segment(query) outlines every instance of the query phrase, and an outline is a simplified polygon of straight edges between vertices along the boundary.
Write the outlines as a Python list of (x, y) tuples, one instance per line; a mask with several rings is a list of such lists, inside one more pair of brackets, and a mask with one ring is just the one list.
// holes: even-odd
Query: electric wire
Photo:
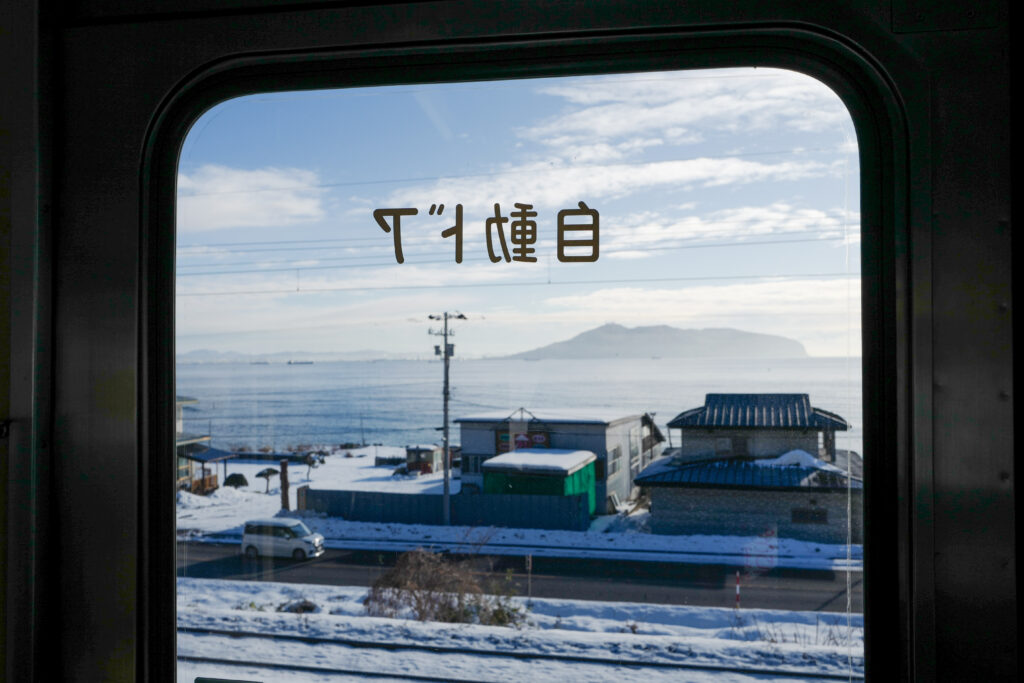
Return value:
[[(384, 267), (400, 265), (426, 265), (448, 264), (452, 262), (450, 258), (436, 261), (414, 261), (408, 260), (401, 264), (393, 262), (373, 263), (340, 263), (329, 265), (297, 265), (288, 267), (206, 271), (179, 272), (178, 277), (287, 272), (373, 267)], [(605, 251), (606, 256), (621, 253), (674, 251), (680, 250), (792, 244), (797, 243), (828, 242), (845, 240), (846, 236), (831, 237), (777, 240), (747, 241), (725, 244), (719, 243), (648, 247), (635, 247), (619, 250)], [(464, 258), (462, 262), (482, 263), (491, 262), (489, 258), (481, 256), (476, 258)], [(318, 262), (328, 260), (348, 260), (348, 258), (317, 259)]]
[(841, 272), (828, 272), (824, 273), (776, 273), (741, 275), (728, 275), (676, 277), (628, 278), (606, 278), (590, 280), (549, 280), (505, 282), (488, 282), (433, 284), (418, 283), (403, 285), (357, 285), (346, 287), (324, 287), (285, 289), (202, 291), (196, 292), (177, 292), (176, 297), (253, 295), (342, 292), (349, 291), (390, 291), (436, 289), (524, 287), (626, 284), (665, 282), (732, 281), (755, 280), (776, 280), (810, 278), (837, 278), (850, 277), (851, 273)]

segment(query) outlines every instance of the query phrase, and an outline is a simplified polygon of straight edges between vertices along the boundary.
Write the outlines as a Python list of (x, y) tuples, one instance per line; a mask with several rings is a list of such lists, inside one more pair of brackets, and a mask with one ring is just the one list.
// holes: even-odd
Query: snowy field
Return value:
[[(527, 625), (519, 629), (366, 617), (362, 602), (367, 590), (358, 588), (178, 578), (178, 656), (225, 658), (249, 663), (238, 667), (179, 660), (178, 681), (191, 683), (198, 675), (215, 675), (264, 681), (329, 681), (358, 680), (350, 675), (294, 673), (264, 668), (255, 663), (298, 663), (317, 668), (393, 673), (397, 681), (410, 674), (462, 680), (592, 680), (596, 681), (657, 680), (713, 681), (799, 680), (799, 672), (863, 676), (863, 616), (770, 610), (745, 610), (607, 602), (514, 598), (528, 612)], [(300, 636), (307, 640), (276, 640), (191, 633), (186, 629), (228, 630)], [(469, 653), (452, 653), (452, 649), (539, 655), (536, 659), (504, 659)], [(642, 668), (629, 664), (658, 663), (733, 669), (717, 673), (706, 669)], [(387, 650), (357, 647), (358, 642), (409, 645), (409, 649)], [(310, 612), (299, 614), (281, 611), (301, 600), (309, 601)], [(560, 661), (553, 656), (564, 655), (608, 660), (604, 663)], [(747, 674), (735, 669), (786, 672), (796, 674)], [(347, 644), (309, 642), (318, 638), (347, 640)]]
[[(644, 533), (648, 513), (597, 517), (587, 532), (527, 529), (454, 527), (356, 522), (295, 511), (297, 486), (308, 484), (312, 488), (442, 494), (443, 474), (399, 477), (391, 476), (395, 466), (374, 467), (374, 457), (404, 455), (404, 448), (370, 446), (359, 449), (333, 451), (324, 464), (309, 470), (305, 465), (289, 465), (289, 493), (291, 512), (282, 512), (278, 476), (268, 482), (254, 476), (274, 462), (228, 460), (227, 473), (242, 473), (250, 485), (237, 489), (222, 487), (206, 497), (178, 492), (177, 523), (179, 538), (213, 542), (240, 542), (244, 521), (281, 515), (301, 517), (312, 530), (323, 534), (327, 548), (402, 550), (429, 547), (455, 552), (703, 563), (770, 569), (775, 567), (861, 570), (862, 547), (827, 544), (774, 538), (726, 536), (673, 536)], [(452, 479), (452, 493), (459, 491), (459, 481)], [(218, 479), (223, 482), (223, 467), (217, 466)]]

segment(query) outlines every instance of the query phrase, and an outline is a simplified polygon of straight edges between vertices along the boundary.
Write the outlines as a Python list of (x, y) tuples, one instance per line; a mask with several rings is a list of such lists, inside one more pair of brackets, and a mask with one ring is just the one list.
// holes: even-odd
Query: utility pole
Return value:
[(449, 370), (450, 358), (454, 353), (454, 344), (448, 344), (449, 335), (454, 336), (454, 331), (450, 331), (448, 324), (449, 319), (465, 320), (466, 316), (459, 312), (451, 313), (446, 311), (440, 315), (428, 315), (429, 319), (443, 321), (443, 329), (436, 332), (433, 328), (429, 329), (429, 334), (443, 337), (443, 346), (435, 344), (435, 355), (442, 356), (444, 368), (443, 401), (443, 522), (446, 526), (451, 524), (450, 513), (450, 450), (449, 427), (449, 412), (448, 405), (450, 396), (449, 383)]

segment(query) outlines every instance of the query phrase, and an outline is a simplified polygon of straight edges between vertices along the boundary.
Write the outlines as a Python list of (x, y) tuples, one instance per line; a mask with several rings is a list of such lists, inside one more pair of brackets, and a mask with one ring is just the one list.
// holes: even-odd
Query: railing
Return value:
[(204, 477), (195, 477), (192, 479), (190, 491), (191, 493), (200, 494), (206, 494), (218, 488), (217, 474), (210, 474)]

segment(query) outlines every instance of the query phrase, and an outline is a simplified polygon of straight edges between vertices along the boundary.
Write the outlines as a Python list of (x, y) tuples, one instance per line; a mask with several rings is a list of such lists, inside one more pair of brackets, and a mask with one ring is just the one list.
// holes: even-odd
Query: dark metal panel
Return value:
[[(900, 638), (877, 640), (876, 633), (895, 633), (886, 611), (909, 604), (901, 633), (916, 644), (920, 678), (928, 678), (927, 657), (933, 652), (927, 614), (932, 605), (930, 540), (932, 400), (931, 337), (931, 247), (927, 239), (932, 211), (921, 191), (931, 187), (928, 137), (927, 80), (879, 25), (879, 4), (743, 3), (667, 3), (640, 13), (629, 3), (610, 3), (607, 10), (560, 5), (521, 9), (509, 23), (509, 6), (497, 5), (473, 9), (454, 5), (302, 14), (153, 23), (71, 31), (65, 46), (69, 88), (60, 220), (57, 396), (62, 465), (56, 482), (70, 497), (60, 509), (62, 522), (112, 544), (112, 556), (123, 564), (146, 522), (128, 518), (104, 530), (105, 510), (82, 510), (81, 519), (69, 519), (83, 501), (80, 475), (90, 476), (100, 491), (113, 493), (132, 476), (106, 471), (95, 459), (123, 446), (114, 463), (132, 462), (127, 471), (143, 479), (145, 444), (161, 442), (146, 434), (148, 416), (170, 415), (174, 396), (162, 397), (145, 364), (168, 352), (158, 324), (126, 329), (123, 319), (154, 315), (166, 325), (167, 311), (142, 310), (134, 286), (138, 263), (138, 176), (145, 130), (160, 102), (189, 73), (212, 60), (263, 51), (428, 42), (442, 37), (494, 39), (501, 36), (560, 35), (591, 29), (640, 28), (666, 29), (694, 20), (746, 26), (782, 17), (843, 32), (884, 64), (907, 108), (909, 121), (888, 121), (866, 99), (858, 113), (873, 116), (882, 140), (861, 139), (866, 180), (877, 172), (892, 180), (879, 207), (865, 211), (865, 329), (884, 338), (866, 340), (865, 367), (870, 385), (865, 393), (867, 510), (869, 524), (900, 500), (900, 535), (880, 524), (869, 527), (865, 561), (868, 568), (869, 658), (890, 657)], [(84, 552), (81, 566), (64, 566), (61, 576), (84, 591), (63, 590), (80, 609), (62, 630), (66, 670), (83, 678), (129, 678), (122, 664), (142, 647), (124, 625), (140, 606), (123, 591), (136, 579), (96, 571), (97, 552)], [(1014, 634), (1013, 624), (986, 599), (973, 605), (952, 596), (967, 573), (962, 561), (967, 555), (957, 534), (946, 549), (955, 551), (953, 561), (939, 560), (940, 614), (967, 614), (970, 625), (989, 619), (988, 627)], [(936, 417), (950, 421), (936, 428), (937, 481), (956, 487), (955, 477), (941, 470), (962, 435), (977, 435), (963, 423), (981, 411), (957, 409), (958, 401), (970, 407), (972, 388), (992, 388), (981, 378), (961, 383), (950, 400), (935, 398)], [(966, 344), (965, 369), (979, 358), (982, 347), (952, 328), (971, 321), (955, 314), (936, 335), (937, 369), (955, 368), (958, 361), (938, 357), (959, 343)], [(1009, 661), (977, 648), (958, 652), (960, 667), (989, 666), (1006, 675)], [(908, 215), (915, 228), (913, 281), (906, 279), (902, 260), (908, 247), (898, 228)], [(971, 281), (983, 260), (969, 248), (967, 260), (949, 271), (953, 282)], [(1006, 160), (1001, 148), (988, 136), (960, 153)], [(990, 526), (1013, 533), (1012, 514), (997, 494)], [(974, 475), (982, 492), (998, 461), (987, 449)], [(945, 100), (956, 110), (972, 93), (974, 72), (951, 83), (965, 94)], [(959, 141), (948, 133), (936, 147), (955, 169)], [(999, 551), (980, 541), (969, 548), (983, 564)], [(997, 410), (988, 412), (997, 431), (1012, 435), (1012, 424)], [(964, 238), (952, 236), (936, 241), (935, 253), (950, 253)], [(984, 252), (999, 240), (980, 227), (973, 232)], [(942, 184), (943, 196), (956, 197), (962, 179), (950, 176)], [(935, 213), (960, 221), (966, 204)], [(749, 54), (778, 55), (762, 43), (752, 41)], [(61, 550), (75, 553), (83, 542), (62, 537)], [(110, 506), (121, 513), (134, 494), (112, 499)], [(904, 582), (909, 560), (918, 563), (912, 586)], [(937, 290), (936, 298), (954, 309), (955, 295)], [(979, 367), (1008, 369), (1008, 361), (1001, 357)], [(1008, 275), (998, 268), (986, 282), (1008, 282)], [(128, 267), (104, 283), (108, 266)], [(999, 327), (983, 327), (998, 340), (1007, 338)], [(891, 588), (894, 557), (901, 590)], [(871, 132), (871, 125), (858, 124), (858, 136)], [(926, 55), (934, 48), (922, 43), (914, 47)], [(1000, 201), (1009, 195), (1000, 186), (995, 191)], [(996, 169), (996, 185), (1009, 174)], [(870, 144), (883, 145), (872, 159)], [(943, 509), (953, 511), (956, 504), (943, 500)], [(913, 468), (905, 455), (914, 446)], [(171, 514), (154, 505), (154, 516)], [(993, 40), (981, 39), (983, 53)], [(902, 139), (904, 122), (911, 138)], [(896, 106), (887, 99), (878, 108)]]
[[(126, 103), (137, 110), (131, 116), (118, 112), (100, 128), (101, 137), (111, 133), (113, 128), (122, 127), (117, 133), (133, 140), (138, 133), (138, 121), (143, 113), (151, 114), (162, 96), (172, 89), (172, 84), (167, 82), (168, 74), (182, 75), (209, 59), (232, 49), (243, 51), (257, 45), (271, 50), (274, 46), (286, 47), (290, 40), (296, 40), (294, 31), (300, 30), (302, 34), (299, 44), (315, 45), (336, 43), (346, 37), (350, 38), (355, 45), (364, 44), (373, 37), (360, 24), (357, 36), (352, 34), (351, 24), (339, 21), (338, 15), (330, 15), (325, 22), (309, 22), (306, 17), (299, 17), (299, 27), (291, 26), (289, 31), (277, 32), (270, 30), (271, 25), (264, 22), (249, 23), (235, 20), (229, 23), (204, 20), (190, 23), (187, 27), (175, 25), (160, 27), (152, 25), (134, 27), (126, 46), (124, 34), (115, 30), (100, 28), (71, 32), (68, 48), (69, 60), (74, 61), (78, 76), (88, 81), (87, 75), (90, 69), (103, 73), (98, 67), (107, 60), (118, 61), (119, 56), (145, 50), (153, 44), (161, 44), (161, 52), (152, 59), (141, 63), (132, 62), (124, 65), (130, 70), (119, 79), (120, 86), (131, 89), (131, 98), (116, 102), (89, 102), (90, 115), (82, 115), (83, 121), (93, 117), (102, 119), (106, 110), (117, 106), (124, 107)], [(144, 330), (151, 330), (154, 338), (140, 344), (151, 355), (139, 359), (140, 364), (165, 356), (165, 363), (173, 363), (173, 356), (168, 354), (166, 342), (161, 349), (161, 326), (143, 325)], [(145, 390), (139, 391), (140, 401), (144, 402), (149, 396), (153, 400), (155, 412), (144, 409), (143, 414), (153, 416), (154, 424), (158, 424), (162, 418), (158, 409), (161, 402), (173, 406), (173, 387), (167, 387), (168, 396), (162, 397)], [(379, 39), (384, 40), (417, 35), (407, 27), (418, 25), (415, 20), (382, 27)], [(163, 493), (156, 490), (153, 500), (142, 506), (155, 516), (168, 515), (173, 527), (172, 506), (168, 505), (165, 513), (163, 507), (154, 503)], [(166, 223), (153, 223), (157, 234), (147, 236), (158, 243), (169, 238), (162, 232)], [(153, 454), (160, 452), (160, 440), (143, 436), (143, 441)], [(119, 149), (118, 173), (126, 173), (125, 158), (131, 156), (128, 151)], [(91, 268), (97, 269), (102, 249), (93, 249), (90, 253)], [(148, 551), (153, 555), (154, 568), (160, 569), (159, 556), (161, 551), (150, 543)], [(624, 51), (607, 59), (607, 63), (613, 65), (627, 60), (622, 56), (630, 53)], [(425, 73), (411, 73), (407, 70), (402, 74), (405, 79), (430, 78)], [(142, 461), (135, 463), (136, 467), (145, 467), (147, 460), (145, 448), (142, 452), (136, 451), (134, 457), (142, 456)], [(432, 38), (438, 23), (428, 25), (422, 38)], [(128, 210), (118, 214), (118, 220), (122, 221), (137, 208), (133, 203)], [(143, 281), (142, 288), (149, 295), (155, 296), (159, 304), (159, 296), (150, 292), (151, 283)], [(87, 441), (91, 437), (87, 429), (77, 431), (75, 435)], [(135, 315), (150, 315), (150, 309), (139, 309), (135, 300)], [(212, 35), (216, 35), (220, 46), (207, 49)], [(160, 574), (143, 570), (138, 575), (154, 579)], [(88, 193), (83, 193), (75, 198), (75, 202), (88, 203)], [(539, 26), (554, 26), (538, 17), (532, 20)], [(71, 411), (76, 402), (72, 400), (64, 401), (63, 407)], [(94, 408), (86, 404), (76, 408), (81, 412), (88, 412)], [(160, 481), (160, 477), (139, 477), (143, 481)], [(162, 319), (165, 324), (173, 317), (162, 311)], [(102, 223), (93, 220), (93, 230), (102, 229)], [(507, 74), (526, 73), (507, 67)], [(75, 311), (70, 307), (61, 309), (70, 316)], [(360, 71), (361, 77), (372, 78), (365, 69)], [(136, 375), (135, 380), (137, 387), (145, 379)], [(153, 529), (158, 530), (163, 522), (154, 521)], [(87, 364), (83, 360), (81, 365), (74, 363), (72, 367), (84, 368)], [(464, 26), (454, 30), (472, 32), (472, 25), (467, 30)], [(792, 57), (793, 64), (801, 63), (801, 58)], [(90, 149), (93, 154), (98, 153), (97, 144)], [(444, 24), (445, 32), (453, 31), (452, 27)], [(641, 56), (635, 64), (646, 64)], [(83, 279), (88, 277), (84, 271), (78, 274)], [(75, 96), (84, 97), (85, 88)], [(570, 57), (572, 53), (564, 53), (563, 59)], [(399, 59), (391, 62), (398, 65), (403, 60)], [(171, 183), (165, 181), (164, 188), (169, 187)], [(453, 53), (451, 59), (458, 59), (457, 54)], [(138, 428), (145, 429), (148, 425), (142, 424)], [(107, 200), (117, 201), (115, 197), (111, 196)], [(780, 40), (779, 45), (785, 44), (787, 40)], [(701, 60), (702, 65), (707, 65), (707, 60)], [(132, 240), (126, 244), (138, 244)], [(495, 67), (488, 66), (492, 73)], [(667, 65), (672, 61), (668, 60), (663, 63)], [(138, 533), (137, 527), (131, 531)], [(341, 29), (347, 25), (347, 31)], [(159, 465), (152, 465), (156, 470)], [(131, 191), (129, 182), (127, 189)]]
[[(103, 22), (118, 22), (156, 20), (197, 16), (290, 11), (373, 4), (389, 4), (388, 0), (376, 3), (365, 0), (148, 0), (144, 4), (134, 0), (78, 0), (72, 4), (75, 8), (73, 18), (78, 21)], [(390, 0), (390, 4), (428, 1), (424, 0)]]
[[(934, 170), (932, 254), (933, 356), (935, 378), (934, 425), (936, 667), (951, 678), (994, 679), (1015, 666), (1016, 632), (1016, 603), (1013, 496), (1014, 450), (1012, 365), (1011, 261), (1009, 156), (990, 151), (1010, 148), (1008, 45), (1004, 42), (982, 45), (978, 37), (967, 32), (932, 42), (934, 147)], [(982, 646), (989, 655), (979, 662), (975, 650)], [(968, 644), (963, 633), (975, 634)]]
[(0, 416), (10, 428), (0, 442), (0, 575), (3, 587), (0, 602), (3, 632), (0, 636), (0, 679), (15, 681), (43, 680), (51, 673), (46, 645), (50, 633), (46, 629), (58, 611), (51, 591), (56, 585), (55, 565), (42, 548), (47, 538), (52, 537), (49, 477), (50, 443), (50, 216), (50, 161), (52, 130), (44, 123), (52, 116), (51, 63), (46, 57), (52, 41), (50, 35), (40, 29), (42, 11), (33, 3), (5, 3), (0, 10), (0, 159), (0, 396)]
[(61, 680), (129, 679), (134, 675), (137, 574), (138, 418), (137, 392), (138, 372), (138, 146), (143, 130), (140, 122), (132, 120), (130, 108), (117, 105), (131, 99), (131, 84), (110, 82), (103, 89), (79, 70), (91, 62), (75, 60), (76, 46), (68, 42), (62, 93), (66, 102), (75, 103), (76, 113), (63, 118), (58, 176), (58, 210), (55, 216), (55, 353), (54, 440), (56, 485), (62, 501), (52, 545), (62, 558), (59, 603), (76, 607), (63, 613), (54, 659), (59, 662)]
[(968, 4), (959, 3), (937, 2), (925, 0), (893, 0), (892, 6), (893, 14), (892, 24), (894, 32), (899, 33), (959, 30), (997, 27), (1003, 18), (1004, 4), (998, 0), (976, 0)]

